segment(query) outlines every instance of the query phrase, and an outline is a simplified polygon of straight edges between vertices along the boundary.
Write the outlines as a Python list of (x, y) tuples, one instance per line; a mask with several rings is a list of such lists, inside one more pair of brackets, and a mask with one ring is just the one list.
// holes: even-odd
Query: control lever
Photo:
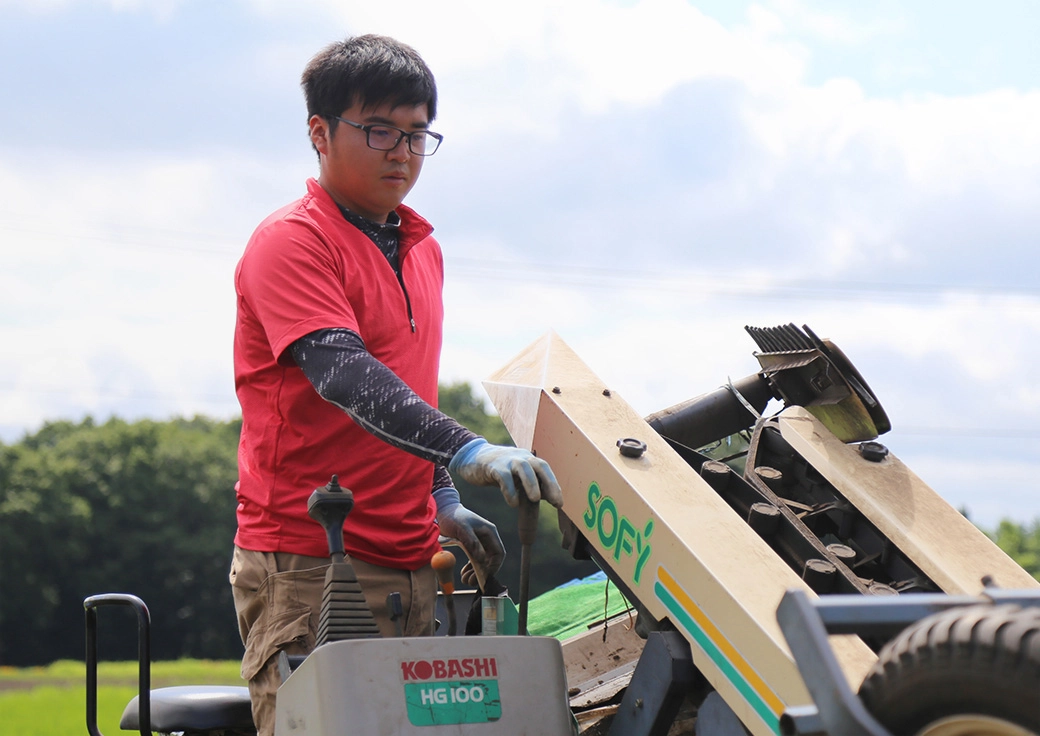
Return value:
[(524, 492), (520, 492), (519, 499), (518, 532), (521, 545), (520, 580), (518, 620), (518, 635), (527, 635), (527, 626), (529, 591), (532, 546), (536, 538), (539, 513), (539, 503), (529, 500)]
[(308, 515), (323, 526), (327, 537), (331, 561), (326, 574), (316, 642), (318, 647), (328, 642), (347, 639), (379, 637), (379, 628), (369, 608), (352, 564), (346, 557), (343, 536), (344, 523), (354, 504), (353, 493), (339, 484), (337, 475), (332, 475), (330, 482), (323, 487), (314, 490), (308, 500)]
[(343, 537), (343, 525), (354, 504), (353, 492), (339, 485), (338, 476), (334, 474), (326, 486), (314, 490), (308, 500), (308, 515), (324, 527), (327, 537), (331, 560), (334, 564), (345, 560), (345, 551)]
[(446, 550), (442, 549), (432, 556), (431, 563), (443, 592), (448, 619), (448, 636), (455, 636), (457, 632), (457, 620), (454, 596), (454, 576), (455, 556)]

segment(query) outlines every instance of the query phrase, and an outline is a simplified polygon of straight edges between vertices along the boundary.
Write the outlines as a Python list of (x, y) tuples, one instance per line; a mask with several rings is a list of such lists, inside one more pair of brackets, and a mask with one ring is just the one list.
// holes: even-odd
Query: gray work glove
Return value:
[(432, 494), (437, 506), (437, 521), (442, 535), (456, 540), (465, 551), (473, 568), (479, 568), (478, 578), (482, 581), (498, 572), (505, 558), (505, 549), (495, 525), (464, 507), (455, 488), (446, 487), (435, 490)]
[(491, 445), (483, 438), (476, 438), (465, 445), (455, 454), (448, 466), (449, 470), (470, 483), (483, 486), (498, 485), (507, 503), (512, 507), (518, 507), (518, 494), (521, 489), (529, 500), (536, 503), (543, 499), (556, 507), (563, 507), (562, 492), (553, 472), (547, 463), (533, 455), (530, 451), (514, 447)]

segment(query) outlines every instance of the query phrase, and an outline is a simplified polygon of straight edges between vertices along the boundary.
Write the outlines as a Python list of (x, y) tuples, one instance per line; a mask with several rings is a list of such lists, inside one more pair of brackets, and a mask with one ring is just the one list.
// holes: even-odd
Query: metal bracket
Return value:
[(649, 634), (644, 648), (625, 694), (611, 725), (610, 736), (663, 736), (667, 733), (696, 674), (688, 642), (682, 635), (675, 631), (656, 631)]
[(803, 590), (793, 589), (786, 592), (777, 610), (778, 621), (818, 712), (819, 720), (814, 719), (804, 708), (795, 713), (787, 711), (780, 717), (781, 733), (803, 736), (820, 732), (821, 721), (825, 732), (845, 736), (892, 736), (873, 717), (850, 687), (827, 638), (828, 634), (823, 622), (807, 593)]
[(891, 637), (906, 627), (927, 616), (957, 607), (987, 603), (1012, 603), (1022, 606), (1040, 606), (1040, 590), (1003, 590), (988, 586), (980, 596), (922, 593), (888, 596), (832, 595), (812, 601), (804, 590), (788, 590), (777, 609), (777, 618), (802, 677), (815, 705), (787, 709), (780, 719), (781, 732), (789, 736), (822, 736), (827, 733), (845, 736), (892, 736), (869, 712), (849, 686), (828, 641), (828, 634), (852, 634)]

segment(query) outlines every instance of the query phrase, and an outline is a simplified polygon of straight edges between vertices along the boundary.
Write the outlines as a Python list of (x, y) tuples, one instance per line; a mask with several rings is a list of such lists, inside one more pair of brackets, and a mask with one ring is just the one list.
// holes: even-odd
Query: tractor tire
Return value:
[(1040, 736), (1040, 606), (982, 605), (952, 609), (926, 618), (908, 627), (882, 648), (879, 659), (862, 684), (859, 693), (868, 710), (895, 736)]

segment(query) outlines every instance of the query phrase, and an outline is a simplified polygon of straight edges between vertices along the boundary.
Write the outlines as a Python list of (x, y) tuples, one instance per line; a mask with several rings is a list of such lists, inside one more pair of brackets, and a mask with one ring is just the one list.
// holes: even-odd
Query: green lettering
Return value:
[[(608, 550), (613, 547), (619, 531), (618, 516), (616, 506), (612, 498), (606, 496), (599, 507), (598, 526), (598, 530), (599, 538), (604, 549)], [(605, 531), (605, 518), (608, 513), (613, 517), (610, 525), (611, 527), (609, 534)]]
[(595, 526), (596, 516), (596, 500), (602, 495), (597, 483), (594, 482), (590, 484), (588, 491), (588, 509), (583, 516), (583, 520), (587, 528), (591, 530)]
[(631, 554), (633, 549), (632, 544), (627, 537), (634, 537), (635, 529), (626, 517), (622, 517), (619, 526), (619, 531), (614, 551), (614, 559), (619, 560), (622, 550), (627, 554)]
[(613, 498), (604, 495), (598, 483), (593, 482), (588, 487), (587, 500), (588, 506), (582, 517), (585, 527), (589, 530), (596, 530), (601, 546), (605, 554), (612, 553), (614, 561), (620, 561), (621, 555), (636, 556), (634, 583), (639, 584), (643, 569), (648, 562), (651, 555), (651, 546), (647, 541), (654, 531), (654, 520), (650, 518), (641, 533), (627, 517), (621, 515)]
[(636, 536), (637, 550), (639, 555), (635, 569), (634, 576), (634, 581), (637, 585), (640, 580), (642, 569), (648, 560), (651, 553), (651, 546), (647, 543), (644, 548), (643, 542), (650, 537), (653, 531), (654, 524), (653, 519), (649, 519), (646, 525), (643, 534)]

